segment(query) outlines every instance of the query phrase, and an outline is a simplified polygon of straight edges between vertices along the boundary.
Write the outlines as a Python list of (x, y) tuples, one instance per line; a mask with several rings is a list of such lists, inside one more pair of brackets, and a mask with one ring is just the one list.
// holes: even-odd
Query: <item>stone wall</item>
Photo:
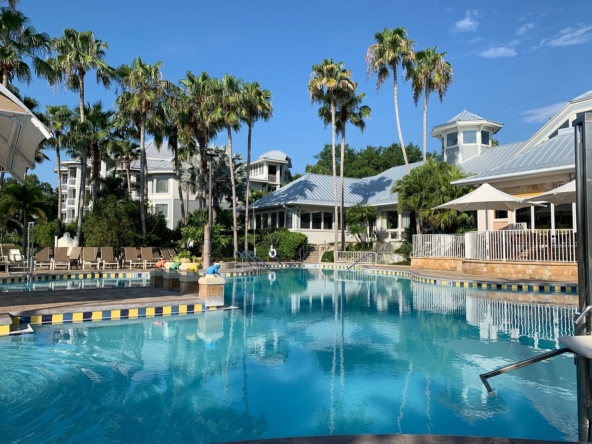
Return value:
[(555, 262), (543, 263), (521, 262), (498, 262), (474, 260), (468, 260), (456, 258), (412, 258), (411, 263), (411, 267), (417, 269), (452, 271), (458, 271), (469, 275), (493, 277), (499, 277), (505, 279), (530, 280), (560, 282), (577, 282), (578, 278), (577, 264), (571, 263), (559, 263)]

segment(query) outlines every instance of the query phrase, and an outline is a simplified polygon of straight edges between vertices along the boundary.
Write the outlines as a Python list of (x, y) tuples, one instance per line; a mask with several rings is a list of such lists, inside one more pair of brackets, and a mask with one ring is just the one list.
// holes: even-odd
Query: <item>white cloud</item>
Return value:
[(535, 27), (535, 23), (534, 22), (530, 22), (523, 25), (516, 29), (516, 35), (519, 35), (517, 36), (523, 35)]
[(473, 32), (477, 30), (479, 26), (479, 21), (476, 19), (480, 16), (477, 10), (467, 10), (463, 19), (456, 22), (454, 24), (453, 30), (457, 32)]
[(561, 102), (555, 104), (522, 112), (521, 114), (525, 116), (521, 119), (525, 123), (545, 123), (548, 119), (556, 114), (565, 104), (565, 102)]
[(592, 25), (580, 25), (578, 28), (570, 27), (562, 29), (558, 34), (553, 37), (541, 40), (540, 46), (547, 46), (556, 47), (574, 45), (586, 43), (592, 40)]
[(478, 55), (481, 57), (494, 59), (508, 57), (514, 57), (517, 55), (517, 51), (513, 48), (507, 47), (493, 47), (483, 51)]

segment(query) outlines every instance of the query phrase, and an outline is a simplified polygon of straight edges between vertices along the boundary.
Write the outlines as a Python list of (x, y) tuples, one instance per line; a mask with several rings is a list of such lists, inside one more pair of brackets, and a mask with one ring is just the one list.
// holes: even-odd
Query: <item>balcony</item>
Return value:
[(66, 200), (66, 206), (69, 207), (75, 207), (76, 204), (75, 203), (76, 199), (74, 198), (70, 198)]
[(268, 174), (267, 178), (267, 182), (276, 184), (280, 183), (279, 178), (279, 174)]
[(72, 178), (68, 178), (67, 183), (68, 186), (76, 186), (76, 178), (74, 177), (70, 177)]

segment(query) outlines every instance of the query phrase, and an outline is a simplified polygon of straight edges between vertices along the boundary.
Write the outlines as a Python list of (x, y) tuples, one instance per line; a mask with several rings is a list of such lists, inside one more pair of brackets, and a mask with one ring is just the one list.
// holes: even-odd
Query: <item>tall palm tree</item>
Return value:
[[(79, 92), (79, 109), (80, 123), (85, 121), (85, 77), (88, 72), (95, 70), (97, 83), (109, 88), (114, 75), (114, 70), (104, 60), (108, 44), (96, 38), (92, 31), (77, 31), (71, 28), (66, 28), (61, 37), (52, 39), (51, 43), (56, 54), (55, 58), (48, 60), (49, 64), (55, 72), (55, 79), (57, 83), (61, 83), (69, 90)], [(86, 188), (87, 147), (81, 147), (80, 159), (81, 163), (81, 176), (78, 205), (77, 238), (81, 238)]]
[(414, 42), (408, 38), (406, 29), (402, 27), (393, 29), (385, 28), (384, 31), (375, 33), (374, 37), (376, 42), (370, 46), (366, 54), (367, 70), (368, 77), (372, 72), (377, 74), (377, 81), (376, 85), (378, 91), (392, 71), (394, 86), (394, 104), (399, 141), (408, 173), (410, 169), (402, 133), (399, 114), (398, 103), (398, 94), (397, 73), (399, 64), (404, 71), (410, 70), (415, 59), (415, 56), (413, 48)]
[(245, 219), (245, 240), (244, 245), (245, 251), (248, 250), (248, 225), (250, 182), (250, 173), (252, 138), (252, 129), (255, 123), (259, 120), (268, 121), (272, 117), (273, 111), (271, 100), (271, 92), (268, 90), (262, 90), (258, 82), (243, 84), (241, 103), (242, 101), (241, 119), (248, 125), (248, 139), (247, 137), (248, 146), (246, 170)]
[(139, 116), (140, 122), (140, 202), (142, 233), (146, 237), (146, 208), (145, 204), (147, 184), (147, 169), (145, 145), (146, 124), (148, 119), (153, 117), (166, 91), (172, 85), (163, 79), (161, 71), (162, 62), (156, 62), (153, 66), (143, 62), (139, 56), (133, 61), (131, 66), (123, 65), (117, 68), (118, 80), (124, 89), (118, 101), (119, 107), (126, 112), (135, 113)]
[(13, 10), (17, 9), (16, 8), (16, 7), (20, 1), (21, 0), (4, 0), (2, 1), (8, 4), (10, 9)]
[(445, 61), (446, 52), (438, 53), (437, 46), (432, 48), (428, 47), (425, 50), (416, 52), (416, 62), (412, 69), (408, 71), (408, 77), (411, 79), (415, 105), (417, 106), (419, 98), (423, 94), (424, 99), (423, 122), (423, 161), (425, 165), (427, 158), (427, 114), (428, 100), (430, 93), (437, 92), (441, 102), (449, 87), (453, 81), (453, 73), (451, 64)]
[(58, 180), (58, 207), (57, 230), (58, 236), (61, 236), (61, 224), (62, 204), (61, 200), (62, 192), (62, 186), (60, 170), (61, 166), (61, 160), (60, 153), (64, 146), (65, 138), (69, 130), (73, 118), (73, 114), (69, 108), (65, 105), (58, 106), (46, 105), (46, 112), (42, 121), (50, 131), (53, 137), (46, 141), (47, 144), (55, 149)]
[(50, 66), (42, 57), (50, 51), (50, 37), (45, 33), (38, 33), (34, 27), (30, 25), (30, 19), (21, 12), (3, 6), (0, 10), (0, 71), (2, 78), (2, 86), (7, 87), (15, 77), (21, 82), (29, 84), (32, 78), (31, 69), (23, 59), (29, 57), (36, 74), (46, 78), (52, 78), (53, 72)]
[(44, 196), (40, 188), (26, 181), (23, 185), (12, 183), (5, 187), (0, 204), (0, 213), (7, 214), (14, 214), (22, 227), (23, 231), (23, 242), (22, 240), (23, 253), (25, 253), (27, 244), (27, 225), (30, 216), (34, 216), (40, 221), (45, 220), (45, 203)]
[[(233, 165), (232, 131), (239, 132), (241, 125), (241, 110), (242, 106), (241, 102), (242, 80), (238, 79), (231, 75), (227, 74), (216, 84), (216, 102), (221, 114), (221, 118), (227, 131), (228, 141), (226, 152), (228, 159), (228, 165)], [(237, 207), (237, 194), (234, 168), (229, 168), (231, 183), (233, 226), (233, 256), (238, 250), (238, 238)]]
[[(321, 64), (317, 64), (312, 66), (311, 78), (308, 84), (308, 88), (311, 100), (311, 103), (318, 102), (322, 104), (328, 101), (330, 109), (332, 132), (332, 155), (333, 171), (334, 193), (334, 249), (337, 250), (338, 244), (338, 225), (337, 221), (338, 207), (337, 185), (336, 162), (335, 148), (336, 144), (336, 108), (337, 96), (346, 91), (352, 91), (356, 88), (352, 78), (351, 71), (345, 69), (343, 62), (334, 63), (333, 59), (324, 59)], [(343, 226), (343, 219), (341, 222)]]
[[(365, 119), (370, 118), (372, 112), (370, 107), (361, 104), (367, 95), (363, 93), (355, 94), (359, 84), (355, 83), (353, 91), (345, 91), (338, 95), (336, 111), (336, 130), (341, 136), (340, 181), (340, 220), (345, 221), (344, 198), (344, 167), (345, 155), (346, 133), (346, 127), (348, 123), (352, 124), (363, 132), (366, 125)], [(326, 101), (319, 110), (319, 117), (328, 125), (331, 121), (330, 103)], [(341, 247), (345, 250), (345, 224), (341, 223)]]

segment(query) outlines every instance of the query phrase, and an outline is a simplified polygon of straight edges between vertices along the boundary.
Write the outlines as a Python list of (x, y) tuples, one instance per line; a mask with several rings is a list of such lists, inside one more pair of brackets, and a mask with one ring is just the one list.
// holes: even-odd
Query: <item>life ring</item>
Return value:
[(270, 272), (268, 277), (270, 284), (274, 282), (276, 280), (276, 276), (275, 272)]
[(277, 253), (275, 249), (271, 248), (269, 251), (269, 257), (274, 258), (276, 257)]

